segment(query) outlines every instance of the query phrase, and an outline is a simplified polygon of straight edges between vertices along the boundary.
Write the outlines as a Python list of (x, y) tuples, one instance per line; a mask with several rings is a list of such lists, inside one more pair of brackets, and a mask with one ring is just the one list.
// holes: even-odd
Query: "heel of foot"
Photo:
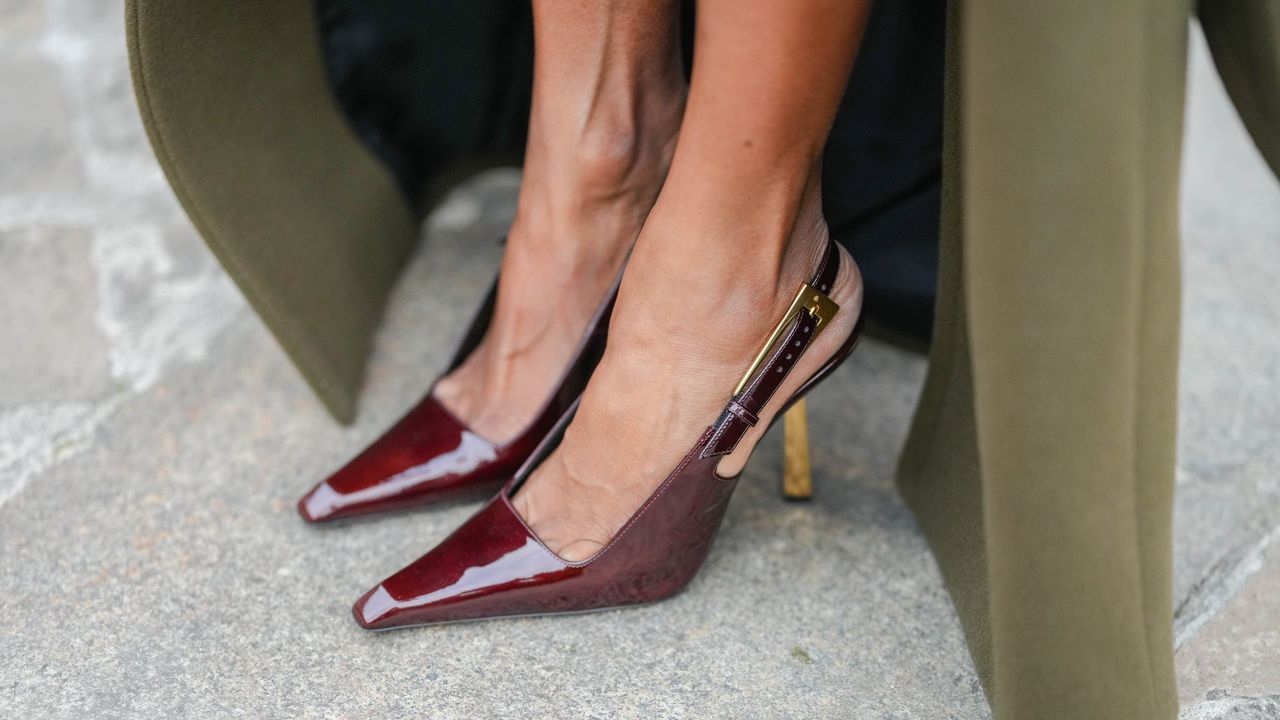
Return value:
[(760, 415), (758, 423), (746, 433), (733, 451), (721, 459), (716, 471), (723, 477), (734, 477), (745, 467), (755, 446), (772, 423), (779, 408), (790, 398), (839, 351), (854, 330), (862, 309), (862, 288), (861, 277), (856, 264), (845, 249), (837, 244), (837, 251), (841, 253), (841, 263), (838, 273), (828, 296), (839, 305), (839, 310), (831, 319), (829, 324), (799, 359)]

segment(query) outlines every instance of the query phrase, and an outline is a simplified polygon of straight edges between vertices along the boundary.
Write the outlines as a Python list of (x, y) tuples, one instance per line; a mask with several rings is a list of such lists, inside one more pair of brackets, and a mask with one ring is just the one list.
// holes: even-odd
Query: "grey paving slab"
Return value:
[(69, 115), (62, 84), (63, 76), (55, 63), (38, 57), (9, 57), (0, 60), (0, 77), (4, 78), (4, 90), (7, 100), (0, 104), (0, 180), (0, 194), (33, 196), (42, 193), (63, 193), (76, 190), (82, 183), (81, 165), (71, 144)]
[(1185, 702), (1192, 705), (1207, 698), (1222, 699), (1227, 696), (1261, 698), (1270, 695), (1276, 711), (1276, 717), (1280, 717), (1280, 670), (1276, 648), (1280, 646), (1280, 558), (1280, 547), (1268, 547), (1251, 559), (1257, 570), (1214, 617), (1191, 639), (1183, 646), (1180, 657), (1181, 677), (1180, 690)]
[[(707, 569), (686, 595), (658, 607), (579, 618), (514, 621), (376, 636), (359, 632), (348, 616), (348, 604), (368, 585), (439, 540), (471, 510), (463, 507), (326, 531), (303, 527), (293, 514), (292, 500), (322, 472), (358, 447), (426, 383), (449, 349), (428, 338), (384, 344), (370, 390), (369, 419), (347, 432), (332, 426), (256, 321), (242, 316), (209, 350), (220, 363), (186, 365), (116, 410), (91, 447), (59, 465), (2, 508), (6, 547), (0, 573), (0, 613), (21, 633), (0, 644), (3, 666), (16, 669), (17, 712), (37, 702), (54, 717), (79, 713), (157, 716), (227, 712), (289, 716), (367, 716), (404, 712), (436, 717), (650, 717), (980, 716), (980, 698), (944, 596), (919, 536), (884, 480), (893, 455), (889, 444), (846, 465), (835, 452), (818, 454), (825, 482), (822, 505), (788, 506), (774, 492), (778, 451), (773, 440), (751, 474)], [(493, 264), (465, 255), (473, 241), (433, 245), (409, 274), (426, 281), (401, 297), (400, 307), (445, 307), (447, 298), (477, 300)], [(826, 397), (813, 408), (825, 420), (850, 401), (863, 418), (852, 431), (873, 436), (883, 424), (901, 427), (914, 389), (900, 383), (884, 396)], [(886, 365), (918, 377), (919, 362), (901, 368), (892, 351), (874, 346), (857, 365), (842, 371), (845, 384)], [(446, 316), (435, 326), (450, 337), (464, 319)], [(109, 464), (114, 482), (104, 483), (93, 471)], [(402, 312), (392, 324), (416, 321), (415, 312)]]
[[(1193, 45), (1183, 184), (1184, 311), (1179, 464), (1175, 543), (1178, 641), (1183, 643), (1237, 591), (1259, 543), (1269, 543), (1280, 523), (1280, 410), (1274, 400), (1280, 396), (1280, 297), (1274, 282), (1280, 270), (1280, 189), (1242, 129), (1207, 58), (1202, 40), (1196, 35)], [(1280, 649), (1275, 650), (1276, 665), (1280, 665)]]
[(0, 0), (0, 41), (11, 44), (19, 44), (30, 38), (39, 36), (45, 21), (45, 3), (41, 0)]
[(0, 346), (0, 377), (16, 379), (0, 384), (0, 409), (32, 402), (96, 399), (111, 393), (115, 388), (107, 361), (107, 343), (95, 320), (97, 276), (91, 266), (91, 238), (85, 228), (35, 228), (22, 231), (0, 232)]
[[(364, 445), (418, 397), (440, 368), (495, 270), (519, 179), (512, 171), (490, 173), (456, 191), (426, 225), (423, 244), (398, 288), (377, 345), (358, 423), (343, 430), (331, 421), (182, 218), (148, 151), (127, 87), (119, 3), (94, 0), (0, 0), (0, 76), (24, 102), (0, 108), (0, 160), (23, 163), (31, 183), (0, 164), (0, 318), (44, 306), (46, 319), (18, 332), (0, 322), (0, 344), (20, 340), (48, 362), (0, 357), (0, 487), (0, 718), (345, 717), (985, 718), (989, 716), (935, 566), (891, 483), (893, 465), (924, 370), (923, 359), (869, 341), (810, 404), (816, 427), (838, 428), (815, 450), (816, 502), (791, 506), (777, 497), (778, 437), (768, 437), (745, 477), (707, 566), (685, 594), (657, 606), (585, 617), (497, 622), (376, 635), (359, 632), (347, 614), (352, 599), (443, 537), (472, 510), (465, 506), (322, 531), (302, 526), (291, 505), (315, 479)], [(1176, 550), (1180, 679), (1186, 719), (1280, 718), (1276, 530), (1280, 525), (1275, 397), (1280, 396), (1280, 293), (1280, 191), (1239, 128), (1197, 40), (1194, 44), (1183, 201), (1186, 286)]]

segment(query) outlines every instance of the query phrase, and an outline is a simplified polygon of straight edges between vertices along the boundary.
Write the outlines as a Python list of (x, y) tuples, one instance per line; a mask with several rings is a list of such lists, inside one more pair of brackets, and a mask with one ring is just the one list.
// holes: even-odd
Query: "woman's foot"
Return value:
[[(655, 490), (718, 414), (770, 332), (816, 268), (829, 236), (816, 197), (806, 197), (799, 210), (769, 212), (769, 203), (762, 198), (758, 215), (795, 218), (794, 222), (752, 224), (749, 214), (738, 215), (737, 226), (706, 222), (716, 213), (686, 196), (664, 208), (665, 190), (630, 261), (612, 320), (607, 350), (559, 447), (538, 467), (514, 498), (514, 506), (549, 547), (567, 561), (585, 560), (600, 550)], [(856, 266), (845, 253), (835, 285), (828, 293), (841, 309), (791, 373), (755, 426), (718, 468), (722, 477), (739, 473), (776, 411), (848, 338), (860, 313), (862, 288)], [(726, 248), (785, 247), (784, 255), (769, 259), (754, 251), (724, 255)], [(733, 242), (689, 243), (686, 239), (733, 231)]]
[(493, 318), (481, 342), (459, 367), (438, 381), (432, 392), (441, 403), (479, 435), (500, 444), (520, 433), (545, 403), (581, 339), (589, 321), (615, 280), (650, 208), (665, 171), (665, 159), (660, 156), (644, 161), (652, 166), (641, 172), (625, 171), (601, 180), (599, 168), (575, 171), (576, 178), (563, 173), (554, 182), (527, 171), (515, 220), (507, 238)]
[[(646, 43), (618, 43), (616, 30), (558, 37), (569, 25), (555, 18), (539, 24), (540, 49), (523, 177), (515, 220), (508, 236), (493, 319), (481, 343), (459, 367), (437, 383), (432, 394), (475, 433), (500, 444), (520, 433), (545, 403), (594, 314), (616, 278), (658, 194), (669, 167), (684, 106), (686, 87), (673, 39)], [(601, 6), (579, 17), (580, 22), (599, 14), (601, 24), (626, 22), (626, 12), (648, 12), (643, 8), (621, 11)], [(535, 4), (535, 13), (550, 14), (572, 9), (554, 4)], [(589, 61), (608, 47), (611, 54)]]

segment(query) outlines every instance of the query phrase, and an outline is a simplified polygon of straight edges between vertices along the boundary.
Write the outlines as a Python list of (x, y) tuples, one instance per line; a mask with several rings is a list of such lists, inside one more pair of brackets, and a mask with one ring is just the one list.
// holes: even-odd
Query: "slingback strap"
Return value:
[(839, 270), (840, 256), (834, 242), (830, 240), (817, 271), (810, 282), (802, 285), (795, 299), (744, 376), (733, 396), (712, 427), (712, 432), (700, 456), (704, 458), (731, 453), (749, 429), (759, 423), (759, 415), (813, 341), (838, 310), (838, 305), (827, 295), (833, 286)]

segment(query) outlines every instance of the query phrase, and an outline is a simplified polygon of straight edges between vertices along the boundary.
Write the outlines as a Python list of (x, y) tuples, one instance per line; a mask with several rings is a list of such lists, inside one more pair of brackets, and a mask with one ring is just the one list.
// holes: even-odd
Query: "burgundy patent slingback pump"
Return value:
[[(476, 514), (437, 547), (366, 593), (352, 608), (356, 620), (363, 627), (374, 630), (501, 617), (582, 612), (652, 602), (679, 592), (700, 569), (719, 527), (737, 479), (718, 476), (717, 465), (758, 421), (763, 409), (839, 307), (827, 296), (836, 278), (840, 261), (839, 249), (830, 244), (812, 281), (805, 284), (721, 413), (647, 501), (595, 556), (580, 562), (566, 562), (546, 546), (513, 508), (511, 498), (522, 483), (555, 446), (570, 418), (567, 414), (525, 466)], [(840, 349), (786, 401), (786, 410), (843, 362), (854, 349), (862, 330), (861, 317)], [(802, 485), (806, 477), (792, 479)]]
[[(562, 376), (542, 408), (517, 436), (501, 444), (481, 437), (434, 398), (432, 390), (374, 443), (302, 497), (297, 511), (308, 523), (324, 523), (439, 503), (486, 498), (508, 481), (578, 398), (603, 351), (607, 327), (618, 285), (616, 280), (587, 327)], [(496, 280), (443, 376), (457, 368), (473, 351), (484, 336), (494, 311), (498, 284)]]

